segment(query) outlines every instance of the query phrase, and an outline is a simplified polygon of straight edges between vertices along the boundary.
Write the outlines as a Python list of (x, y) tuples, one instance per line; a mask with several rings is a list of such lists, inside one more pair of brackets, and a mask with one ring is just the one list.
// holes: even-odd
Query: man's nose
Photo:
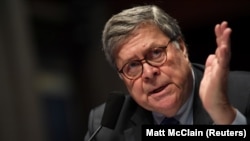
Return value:
[(146, 62), (144, 62), (143, 65), (142, 79), (147, 80), (149, 80), (155, 78), (155, 75), (156, 77), (159, 73), (160, 75), (160, 69), (157, 67), (151, 65)]

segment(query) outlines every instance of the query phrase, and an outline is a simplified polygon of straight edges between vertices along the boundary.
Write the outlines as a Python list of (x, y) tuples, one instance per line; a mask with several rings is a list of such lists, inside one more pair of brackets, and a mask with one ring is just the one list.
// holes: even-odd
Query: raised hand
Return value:
[(227, 85), (230, 59), (231, 55), (230, 46), (230, 37), (232, 30), (228, 27), (228, 23), (224, 20), (221, 24), (217, 24), (215, 27), (215, 31), (217, 47), (215, 53), (216, 54), (213, 54), (209, 55), (206, 61), (204, 74), (200, 87), (200, 97), (202, 101), (204, 107), (216, 124), (228, 124), (232, 123), (235, 118), (236, 114), (235, 110), (230, 104), (227, 95)]

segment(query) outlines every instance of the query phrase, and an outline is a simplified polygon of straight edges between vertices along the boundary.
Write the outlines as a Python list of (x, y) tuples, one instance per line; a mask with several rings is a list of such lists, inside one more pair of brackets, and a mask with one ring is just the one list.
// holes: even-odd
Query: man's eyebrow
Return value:
[(167, 45), (165, 44), (151, 44), (150, 47), (149, 47), (144, 51), (146, 52), (151, 51), (153, 49), (161, 47), (165, 47)]
[(145, 56), (142, 58), (141, 58), (136, 54), (134, 54), (134, 55), (127, 58), (125, 59), (127, 60), (122, 61), (123, 65), (127, 64), (128, 62), (138, 60), (143, 59), (147, 54), (148, 53), (154, 49), (155, 48), (166, 46), (167, 45), (157, 43), (153, 43), (151, 44), (145, 49), (141, 51), (143, 56)]

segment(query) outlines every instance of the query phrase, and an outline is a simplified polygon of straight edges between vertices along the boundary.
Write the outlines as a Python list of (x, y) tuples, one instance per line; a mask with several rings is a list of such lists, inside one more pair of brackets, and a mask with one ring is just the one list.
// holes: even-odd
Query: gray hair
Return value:
[(156, 25), (157, 26), (163, 31), (163, 33), (171, 39), (175, 39), (179, 37), (183, 38), (183, 36), (180, 28), (178, 24), (176, 19), (173, 18), (158, 7), (154, 5), (146, 5), (142, 6), (139, 6), (124, 10), (121, 12), (117, 14), (112, 16), (107, 22), (104, 28), (102, 38), (103, 50), (105, 54), (107, 60), (113, 68), (116, 68), (115, 59), (115, 52), (119, 46), (119, 44), (123, 42), (131, 33), (136, 27), (142, 23), (149, 22)]

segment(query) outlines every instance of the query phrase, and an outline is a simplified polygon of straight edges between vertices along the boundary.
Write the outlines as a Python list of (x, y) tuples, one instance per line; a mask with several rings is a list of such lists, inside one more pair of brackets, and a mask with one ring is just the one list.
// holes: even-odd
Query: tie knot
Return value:
[(164, 118), (162, 122), (161, 121), (160, 125), (179, 125), (180, 124), (179, 121), (172, 117), (173, 118)]

